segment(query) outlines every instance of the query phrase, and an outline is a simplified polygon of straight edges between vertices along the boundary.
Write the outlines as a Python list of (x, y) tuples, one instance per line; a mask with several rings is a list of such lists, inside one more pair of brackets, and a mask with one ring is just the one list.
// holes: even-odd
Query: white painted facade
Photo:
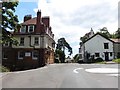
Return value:
[[(114, 58), (113, 47), (113, 42), (109, 40), (98, 34), (92, 37), (92, 38), (87, 41), (82, 45), (80, 54), (82, 54), (82, 58), (84, 61), (85, 57), (84, 57), (86, 52), (90, 54), (91, 57), (93, 54), (95, 59), (98, 58), (98, 57), (96, 57), (95, 53), (99, 53), (99, 57), (101, 58), (104, 60), (105, 60), (105, 52), (109, 52), (108, 53), (109, 60), (112, 60)], [(105, 49), (104, 47), (104, 43), (108, 43), (108, 49)]]
[[(54, 49), (53, 46), (54, 41), (53, 38), (49, 37), (51, 36), (46, 35), (42, 36), (38, 35), (15, 35), (17, 36), (13, 36), (18, 40), (18, 45), (16, 46), (13, 45), (13, 48), (34, 48), (32, 47), (37, 48), (48, 48), (48, 47), (52, 49)], [(23, 37), (24, 37), (24, 45), (20, 45), (20, 38)], [(38, 45), (35, 45), (35, 37), (38, 37), (38, 43), (39, 41)], [(31, 37), (31, 41), (30, 39)], [(29, 36), (30, 36), (30, 37), (29, 38)]]

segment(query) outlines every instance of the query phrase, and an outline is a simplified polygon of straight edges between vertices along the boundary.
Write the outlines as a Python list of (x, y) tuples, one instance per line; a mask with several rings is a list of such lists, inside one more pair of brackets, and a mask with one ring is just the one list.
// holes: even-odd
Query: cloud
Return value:
[(91, 27), (92, 27), (95, 32), (97, 32), (99, 28), (107, 27), (110, 33), (112, 33), (116, 31), (118, 26), (117, 27), (118, 17), (118, 0), (38, 0), (38, 8), (35, 8), (34, 10), (36, 13), (38, 9), (41, 9), (42, 13), (42, 17), (43, 16), (47, 15), (50, 16), (50, 20), (52, 28), (52, 30), (55, 35), (55, 40), (58, 41), (56, 40), (62, 37), (65, 37), (68, 42), (73, 47), (74, 54), (77, 53), (78, 53), (78, 49), (80, 40), (80, 37), (84, 35), (85, 33), (89, 32)]

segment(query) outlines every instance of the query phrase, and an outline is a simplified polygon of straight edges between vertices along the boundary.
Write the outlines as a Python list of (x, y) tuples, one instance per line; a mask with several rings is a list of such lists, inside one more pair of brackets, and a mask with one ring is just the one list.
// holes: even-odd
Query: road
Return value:
[(2, 80), (2, 88), (118, 88), (118, 76), (116, 76), (112, 75), (117, 73), (115, 72), (111, 73), (111, 75), (108, 73), (95, 73), (89, 72), (86, 70), (93, 68), (110, 68), (117, 69), (118, 67), (118, 65), (116, 64), (109, 64), (105, 65), (101, 64), (79, 64), (73, 63), (75, 64), (69, 63), (71, 64), (54, 64), (50, 65), (40, 68), (31, 70), (16, 72), (12, 72), (6, 75), (2, 78), (0, 80)]

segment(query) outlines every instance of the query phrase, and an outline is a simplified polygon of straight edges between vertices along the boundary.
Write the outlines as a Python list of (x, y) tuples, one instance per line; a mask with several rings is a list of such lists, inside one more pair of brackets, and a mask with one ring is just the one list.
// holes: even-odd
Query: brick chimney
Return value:
[(50, 21), (50, 19), (47, 15), (46, 17), (42, 17), (42, 22), (48, 27), (49, 27)]
[(32, 15), (25, 15), (24, 18), (24, 22), (31, 19), (32, 17)]
[(37, 14), (36, 27), (35, 33), (36, 31), (36, 33), (40, 33), (41, 21), (41, 10), (38, 10)]

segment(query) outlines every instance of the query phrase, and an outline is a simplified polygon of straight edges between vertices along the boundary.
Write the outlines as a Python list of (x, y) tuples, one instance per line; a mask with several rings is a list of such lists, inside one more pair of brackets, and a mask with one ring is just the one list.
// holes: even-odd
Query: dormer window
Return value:
[(26, 31), (26, 26), (22, 26), (20, 30), (21, 33), (25, 33)]
[(29, 33), (34, 32), (34, 25), (30, 25), (29, 27), (28, 25), (28, 32), (31, 32)]

